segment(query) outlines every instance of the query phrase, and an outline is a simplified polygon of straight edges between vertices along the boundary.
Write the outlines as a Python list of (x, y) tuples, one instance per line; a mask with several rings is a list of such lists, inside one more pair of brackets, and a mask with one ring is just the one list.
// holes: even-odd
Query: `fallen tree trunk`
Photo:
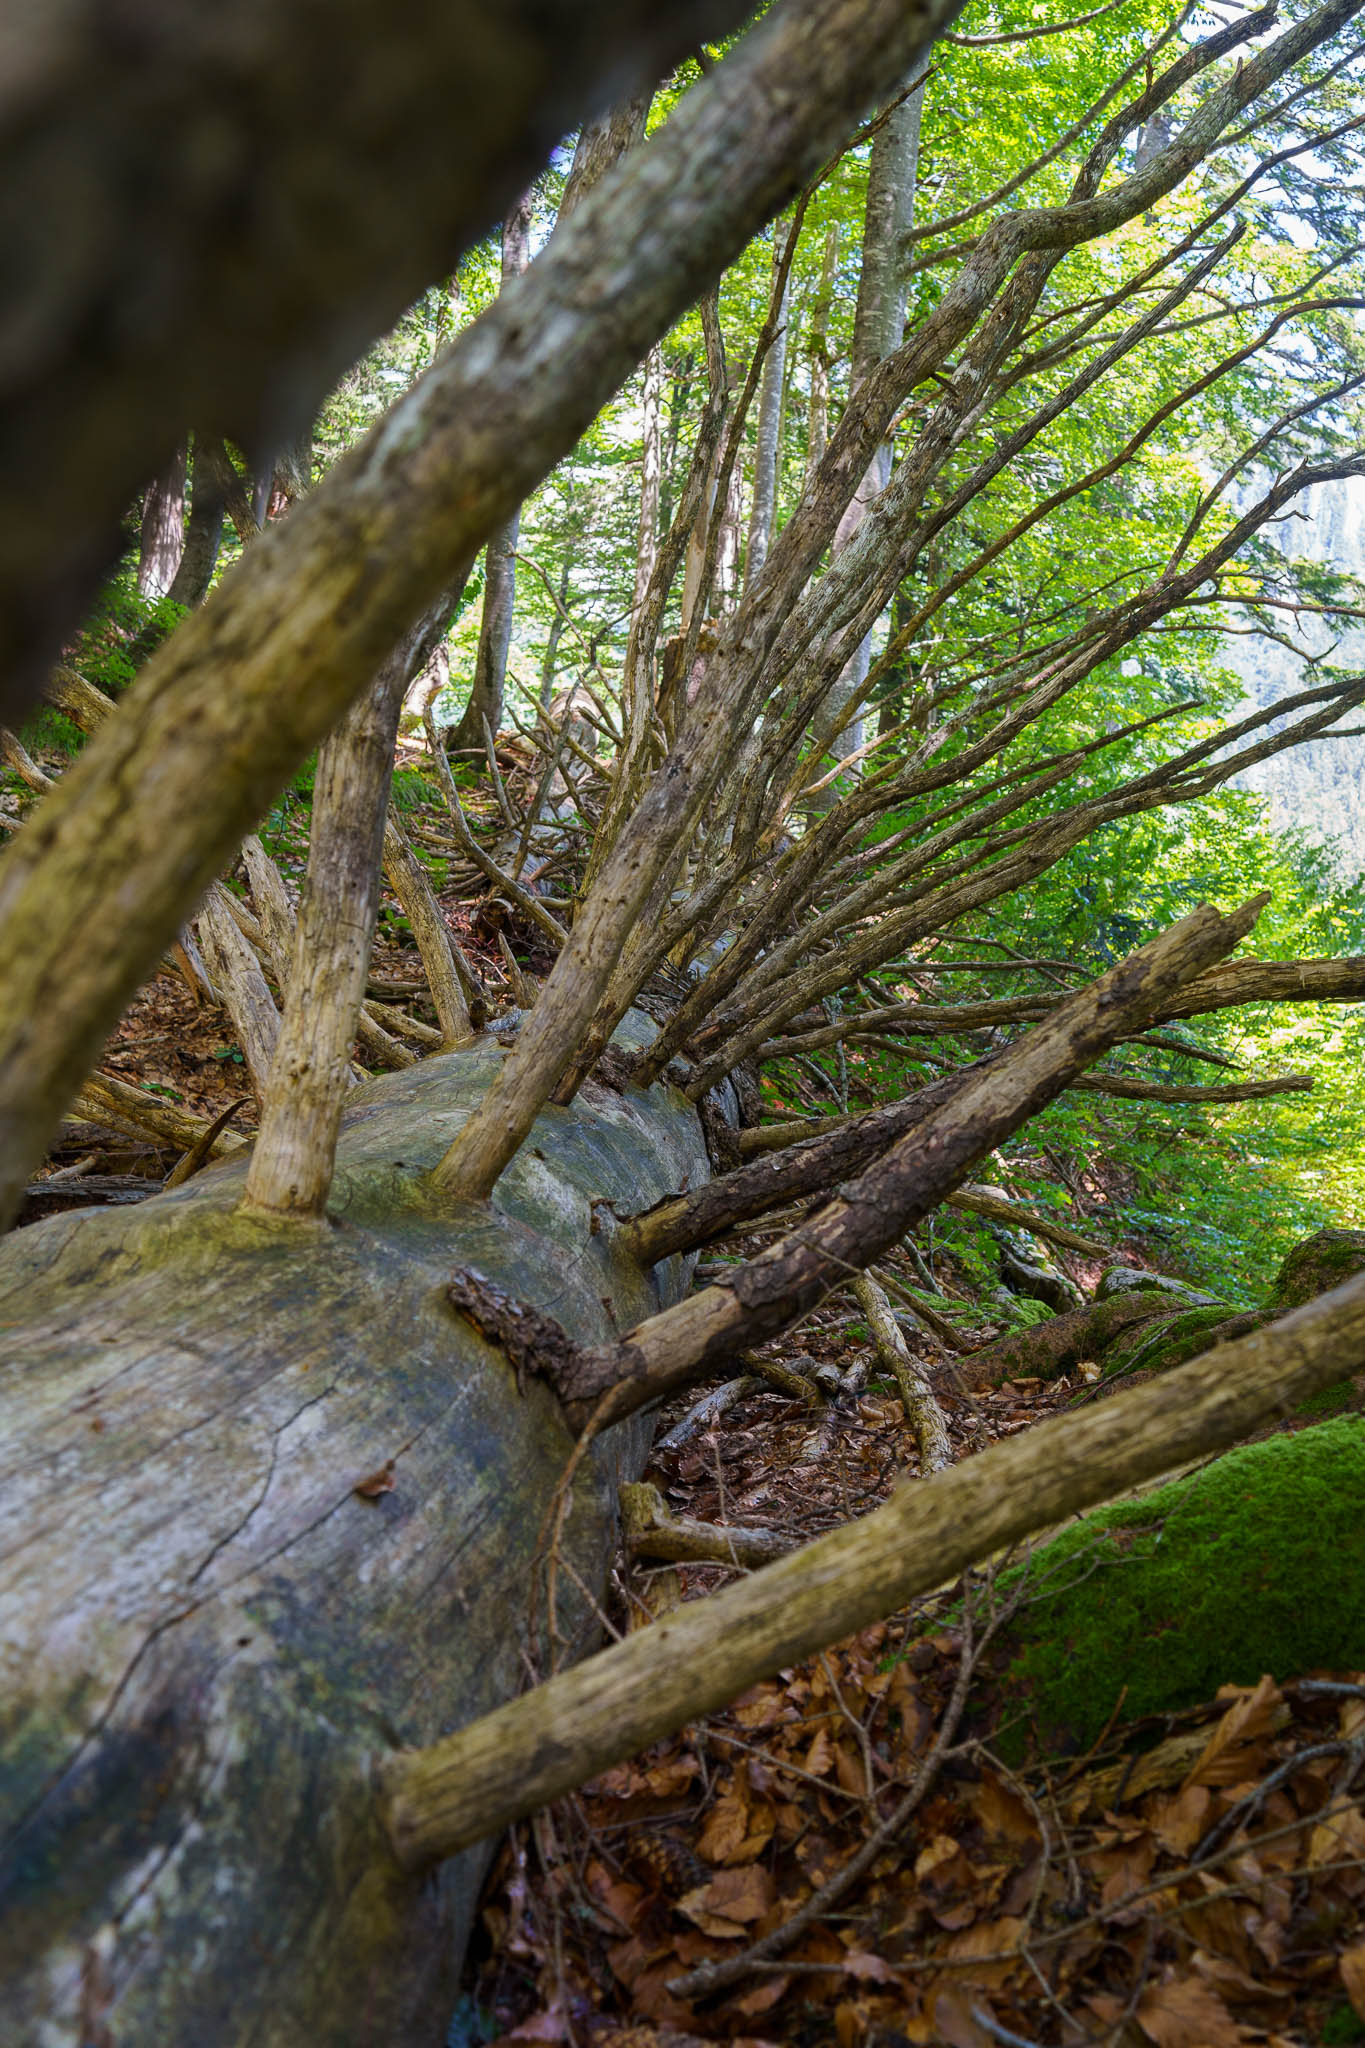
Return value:
[[(672, 1090), (619, 1095), (593, 1084), (571, 1110), (548, 1110), (499, 1190), (499, 1209), (449, 1203), (424, 1178), (505, 1055), (489, 1040), (358, 1089), (349, 1099), (328, 1220), (290, 1223), (238, 1211), (244, 1165), (230, 1161), (133, 1210), (84, 1210), (17, 1233), (0, 1248), (0, 1321), (7, 1335), (0, 1445), (0, 1660), (0, 1960), (6, 2041), (298, 2048), (301, 2041), (421, 2048), (442, 2038), (485, 1857), (462, 1858), (429, 1884), (402, 1874), (378, 1825), (367, 1769), (374, 1748), (428, 1742), (518, 1691), (539, 1527), (574, 1442), (550, 1391), (534, 1382), (519, 1394), (511, 1364), (450, 1309), (444, 1288), (454, 1262), (471, 1256), (503, 1286), (599, 1342), (683, 1291), (680, 1260), (647, 1274), (591, 1223), (595, 1197), (643, 1203), (707, 1170), (695, 1112)], [(605, 1436), (580, 1468), (567, 1527), (557, 1609), (563, 1661), (587, 1648), (596, 1622), (569, 1582), (600, 1588), (614, 1531), (616, 1482), (636, 1476), (648, 1434), (639, 1420)]]

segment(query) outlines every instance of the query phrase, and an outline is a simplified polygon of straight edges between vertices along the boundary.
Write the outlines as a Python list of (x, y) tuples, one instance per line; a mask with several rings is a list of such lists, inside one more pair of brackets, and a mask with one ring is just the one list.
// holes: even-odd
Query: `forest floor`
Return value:
[[(1365, 2042), (1365, 1812), (1345, 1792), (1365, 1750), (1365, 1673), (1237, 1689), (1160, 1720), (1125, 1722), (1117, 1699), (1110, 1726), (1084, 1755), (1005, 1762), (985, 1638), (1000, 1604), (991, 1572), (944, 1592), (778, 1676), (507, 1834), (488, 1882), (451, 2043), (566, 2042), (577, 2048), (683, 2048), (702, 2040), (838, 2048), (940, 2042), (959, 2048), (1212, 2048)], [(918, 1482), (916, 1442), (853, 1305), (835, 1298), (769, 1353), (814, 1375), (805, 1403), (760, 1385), (679, 1435), (691, 1397), (665, 1416), (647, 1477), (675, 1515), (804, 1542), (875, 1508), (897, 1484)], [(904, 1330), (945, 1416), (958, 1460), (1063, 1408), (1097, 1370), (967, 1392), (953, 1360), (997, 1334), (990, 1300), (927, 1239), (893, 1257), (889, 1269), (949, 1342)], [(256, 1122), (250, 1086), (223, 1012), (202, 1005), (169, 966), (139, 993), (101, 1059), (101, 1068), (212, 1119), (237, 1102), (236, 1130)], [(25, 1222), (89, 1200), (142, 1199), (175, 1163), (173, 1151), (70, 1123), (31, 1192)], [(724, 1565), (659, 1565), (622, 1555), (602, 1620), (609, 1633), (639, 1628), (733, 1576)], [(510, 1001), (498, 935), (456, 870), (437, 859), (432, 870), (445, 916), (495, 998)], [(370, 985), (432, 1019), (399, 915), (388, 900), (376, 943)], [(301, 879), (304, 839), (286, 804), (272, 850), (291, 885)], [(531, 974), (544, 970), (525, 932), (516, 947)], [(726, 1255), (751, 1253), (762, 1233), (726, 1242)]]
[[(1008, 1766), (995, 1749), (999, 1715), (983, 1639), (995, 1604), (990, 1574), (973, 1582), (964, 1625), (959, 1587), (776, 1677), (507, 1835), (491, 1877), (452, 2044), (510, 2040), (671, 2048), (702, 2040), (824, 2048), (943, 2042), (954, 2048), (1211, 2048), (1365, 2041), (1365, 1812), (1343, 1792), (1365, 1746), (1365, 1672), (1291, 1686), (1231, 1687), (1186, 1713), (1122, 1725), (1120, 1698), (1108, 1729), (1086, 1754)], [(648, 1473), (675, 1514), (809, 1539), (872, 1508), (917, 1471), (914, 1444), (894, 1390), (874, 1370), (861, 1391), (838, 1394), (815, 1413), (765, 1389), (744, 1399), (675, 1448), (657, 1448)], [(937, 1388), (959, 1459), (1036, 1422), (1073, 1398), (1080, 1381), (1018, 1382), (966, 1397), (940, 1365)], [(656, 1567), (638, 1559), (617, 1571), (610, 1628), (640, 1626), (729, 1577), (719, 1566)], [(847, 1370), (860, 1348), (845, 1315), (801, 1330), (801, 1350)]]

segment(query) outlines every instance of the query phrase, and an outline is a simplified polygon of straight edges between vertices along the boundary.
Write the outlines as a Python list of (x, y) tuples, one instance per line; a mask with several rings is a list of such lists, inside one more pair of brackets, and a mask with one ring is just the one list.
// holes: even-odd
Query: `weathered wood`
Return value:
[[(239, 1211), (244, 1163), (231, 1161), (131, 1210), (83, 1210), (16, 1233), (0, 1249), (0, 1949), (4, 2041), (296, 2048), (301, 2041), (423, 2048), (441, 2041), (484, 1858), (463, 1859), (430, 1884), (400, 1873), (375, 1821), (367, 1760), (377, 1747), (428, 1742), (518, 1691), (536, 1533), (573, 1441), (550, 1392), (534, 1382), (519, 1396), (511, 1364), (449, 1307), (445, 1286), (461, 1259), (597, 1342), (681, 1291), (681, 1261), (646, 1275), (590, 1223), (592, 1199), (640, 1200), (707, 1170), (695, 1114), (672, 1090), (620, 1095), (593, 1085), (572, 1109), (545, 1112), (492, 1207), (449, 1204), (423, 1178), (506, 1055), (485, 1039), (349, 1095), (327, 1228)], [(605, 1436), (581, 1469), (564, 1543), (584, 1583), (601, 1585), (613, 1523), (613, 1481), (635, 1475), (647, 1435), (639, 1423)], [(585, 1648), (593, 1620), (568, 1602), (564, 1574), (559, 1602), (569, 1656)]]

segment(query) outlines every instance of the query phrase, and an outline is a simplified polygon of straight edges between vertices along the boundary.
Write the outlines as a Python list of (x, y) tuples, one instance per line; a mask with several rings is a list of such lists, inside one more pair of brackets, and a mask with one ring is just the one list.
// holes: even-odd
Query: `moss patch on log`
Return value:
[(1017, 1751), (1027, 1731), (1044, 1752), (1075, 1751), (1094, 1739), (1121, 1700), (1125, 1719), (1167, 1712), (1211, 1698), (1223, 1683), (1252, 1684), (1267, 1672), (1281, 1681), (1317, 1669), (1360, 1669), (1365, 1663), (1365, 1422), (1352, 1416), (1245, 1447), (1148, 1495), (1092, 1513), (1051, 1542), (1001, 1590), (1031, 1579), (1037, 1589), (1006, 1637), (1002, 1685), (1010, 1710), (1025, 1717), (1013, 1740)]

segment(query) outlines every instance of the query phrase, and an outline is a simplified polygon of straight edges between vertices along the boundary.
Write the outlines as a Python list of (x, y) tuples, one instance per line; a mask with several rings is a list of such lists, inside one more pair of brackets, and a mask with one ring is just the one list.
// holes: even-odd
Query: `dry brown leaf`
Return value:
[(792, 1981), (790, 1975), (773, 1975), (726, 2003), (726, 2010), (748, 2017), (753, 2017), (768, 2011), (780, 2001)]
[(988, 1838), (1018, 1846), (1035, 1843), (1040, 1840), (1038, 1824), (1031, 1809), (1018, 1794), (994, 1773), (986, 1771), (973, 1800), (978, 1818)]
[(953, 1985), (932, 1993), (929, 2002), (929, 2014), (932, 2030), (930, 2039), (948, 2044), (948, 2048), (992, 2048), (991, 2037), (972, 2015), (973, 2004), (993, 2020), (994, 2014), (980, 1995), (973, 1995)]
[(628, 1929), (634, 1927), (636, 1915), (645, 1897), (641, 1887), (611, 1872), (595, 1858), (586, 1871), (587, 1888), (595, 1903), (622, 1926)]
[(1339, 1959), (1339, 1969), (1343, 1984), (1356, 2015), (1365, 2021), (1365, 1942), (1344, 1951)]
[(1136, 1840), (1129, 1840), (1108, 1853), (1095, 1857), (1092, 1864), (1095, 1872), (1103, 1875), (1101, 1902), (1106, 1911), (1117, 1908), (1120, 1902), (1144, 1887), (1151, 1872), (1157, 1854), (1157, 1844), (1153, 1835), (1146, 1833)]
[(772, 1685), (763, 1685), (746, 1694), (732, 1707), (731, 1712), (738, 1725), (748, 1731), (764, 1730), (795, 1717), (796, 1711), (782, 1690)]
[(922, 1883), (930, 1881), (951, 1862), (963, 1854), (957, 1840), (945, 1835), (936, 1835), (921, 1851), (915, 1862), (914, 1873), (916, 1879)]
[(706, 1862), (719, 1865), (731, 1861), (735, 1851), (742, 1846), (749, 1831), (749, 1801), (747, 1781), (740, 1778), (732, 1780), (718, 1796), (695, 1846), (697, 1855)]
[(1224, 1713), (1186, 1782), (1214, 1786), (1230, 1786), (1248, 1774), (1248, 1760), (1244, 1752), (1284, 1725), (1288, 1717), (1279, 1688), (1268, 1674), (1252, 1690), (1241, 1689)]
[(854, 1797), (865, 1798), (868, 1794), (867, 1774), (861, 1755), (856, 1756), (849, 1744), (842, 1742), (836, 1745), (834, 1758), (836, 1779), (841, 1789)]
[(822, 1727), (816, 1733), (800, 1766), (808, 1775), (819, 1778), (828, 1774), (834, 1766), (834, 1747), (828, 1730)]
[(742, 1869), (721, 1870), (707, 1885), (696, 1888), (678, 1901), (676, 1910), (707, 1932), (723, 1939), (739, 1934), (745, 1925), (761, 1919), (775, 1901), (776, 1889), (772, 1876), (767, 1870), (751, 1865)]
[(1293, 2008), (1292, 1987), (1281, 1981), (1272, 1981), (1262, 1973), (1253, 1976), (1227, 1958), (1199, 1948), (1191, 1957), (1192, 1967), (1202, 1980), (1231, 2006), (1248, 2006), (1254, 2009), (1256, 2025), (1263, 2026), (1272, 2019), (1285, 2020), (1291, 2018)]
[(645, 1783), (649, 1791), (659, 1797), (677, 1795), (686, 1791), (701, 1769), (698, 1758), (689, 1752), (672, 1756), (649, 1770), (645, 1775)]
[(842, 1966), (845, 1973), (861, 1980), (886, 1984), (900, 1989), (902, 1980), (896, 1971), (884, 1958), (870, 1951), (852, 1950), (844, 1958)]
[(1245, 2037), (1218, 1994), (1196, 1978), (1183, 1978), (1151, 1987), (1143, 1996), (1135, 2013), (1140, 2028), (1159, 2048), (1238, 2048)]
[(834, 2017), (836, 2038), (840, 2048), (858, 2048), (867, 2031), (866, 2021), (855, 2005), (847, 2001), (841, 2001), (836, 2007)]
[(375, 1500), (393, 1491), (395, 1486), (395, 1461), (391, 1459), (383, 1466), (353, 1484), (352, 1493), (365, 1500)]
[(1310, 1833), (1307, 1861), (1314, 1868), (1355, 1858), (1365, 1858), (1365, 1815), (1358, 1806), (1352, 1806), (1316, 1824)]
[(1169, 1854), (1183, 1859), (1200, 1839), (1207, 1825), (1212, 1796), (1208, 1787), (1201, 1784), (1188, 1784), (1173, 1797), (1157, 1801), (1151, 1814), (1150, 1824), (1157, 1841)]

